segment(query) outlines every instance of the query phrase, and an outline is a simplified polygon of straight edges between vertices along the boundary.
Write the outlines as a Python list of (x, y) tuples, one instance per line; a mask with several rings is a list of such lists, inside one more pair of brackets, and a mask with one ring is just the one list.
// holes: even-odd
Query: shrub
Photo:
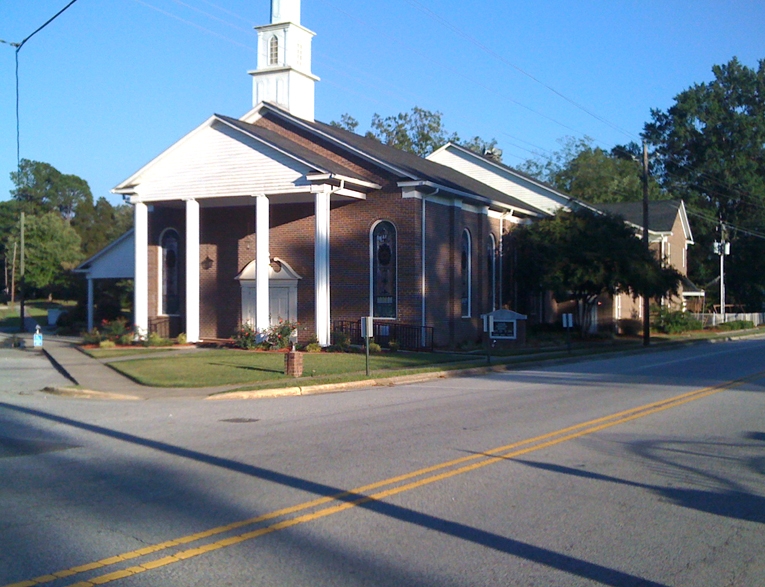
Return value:
[(318, 342), (311, 342), (305, 346), (304, 351), (310, 353), (317, 353), (322, 351), (322, 347), (320, 346)]
[(171, 340), (166, 338), (161, 337), (158, 333), (154, 332), (150, 332), (144, 341), (144, 345), (149, 347), (170, 346), (173, 344)]
[(397, 341), (391, 340), (388, 345), (390, 352), (396, 352), (400, 349), (400, 345)]
[(93, 344), (97, 345), (102, 341), (102, 336), (100, 332), (95, 328), (88, 332), (83, 332), (82, 334), (83, 344)]
[(341, 331), (333, 331), (331, 334), (331, 338), (333, 345), (346, 349), (350, 346), (350, 339), (349, 335)]
[(134, 338), (133, 333), (125, 333), (117, 339), (117, 344), (124, 346), (129, 346), (133, 344)]
[(181, 333), (177, 336), (176, 340), (176, 343), (180, 345), (186, 345), (187, 343), (187, 337), (185, 333)]
[(104, 349), (113, 348), (117, 345), (113, 341), (106, 339), (107, 340), (102, 340), (100, 341), (98, 347)]
[(694, 330), (702, 330), (702, 323), (694, 318), (689, 313), (680, 311), (672, 311), (665, 308), (659, 308), (653, 326), (659, 331), (668, 334), (678, 334)]
[(258, 344), (259, 334), (250, 323), (245, 323), (235, 333), (233, 338), (235, 347), (247, 350), (254, 349)]
[(283, 349), (289, 347), (291, 343), (291, 338), (298, 326), (298, 322), (286, 321), (280, 319), (278, 323), (268, 328), (265, 333), (265, 341), (269, 348)]
[(369, 344), (369, 352), (372, 354), (380, 353), (382, 350), (381, 346), (377, 343), (371, 342)]
[(102, 321), (101, 328), (102, 337), (116, 343), (127, 336), (132, 341), (133, 334), (131, 329), (127, 324), (127, 320), (124, 318), (119, 318), (110, 321), (106, 320)]

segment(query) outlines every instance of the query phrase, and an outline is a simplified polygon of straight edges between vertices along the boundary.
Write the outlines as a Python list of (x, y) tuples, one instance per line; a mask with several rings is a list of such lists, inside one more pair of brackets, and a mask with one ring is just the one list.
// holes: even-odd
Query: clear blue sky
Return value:
[[(365, 131), (374, 112), (389, 116), (416, 106), (443, 112), (446, 129), (468, 137), (496, 138), (510, 166), (532, 156), (528, 150), (553, 151), (561, 137), (589, 135), (603, 148), (637, 139), (651, 108), (668, 108), (674, 96), (694, 83), (711, 80), (711, 67), (735, 56), (752, 68), (765, 56), (765, 3), (760, 0), (489, 0), (484, 2), (447, 0), (302, 0), (302, 24), (315, 32), (313, 70), (323, 80), (317, 85), (316, 118), (328, 122), (350, 112)], [(24, 46), (20, 53), (22, 157), (49, 162), (63, 172), (76, 174), (89, 181), (95, 197), (108, 196), (112, 202), (120, 201), (108, 191), (214, 113), (239, 117), (251, 108), (251, 81), (247, 71), (256, 67), (256, 35), (251, 27), (269, 22), (271, 0), (81, 0)], [(10, 174), (16, 165), (14, 70), (14, 50), (0, 43), (0, 200), (9, 198)], [(63, 7), (68, 0), (0, 0), (0, 40), (19, 42)], [(518, 71), (522, 69), (610, 123), (605, 125)]]

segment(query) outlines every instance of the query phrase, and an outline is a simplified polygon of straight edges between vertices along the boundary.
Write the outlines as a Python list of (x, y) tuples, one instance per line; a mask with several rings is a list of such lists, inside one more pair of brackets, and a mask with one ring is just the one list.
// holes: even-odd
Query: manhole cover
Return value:
[(260, 421), (258, 420), (260, 419), (244, 418), (233, 418), (229, 419), (226, 419), (220, 420), (221, 422), (232, 423), (252, 423)]

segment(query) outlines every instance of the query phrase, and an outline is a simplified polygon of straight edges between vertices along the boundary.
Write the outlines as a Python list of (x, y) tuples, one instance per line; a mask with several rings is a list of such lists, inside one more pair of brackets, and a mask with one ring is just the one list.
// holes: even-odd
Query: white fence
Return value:
[(713, 327), (724, 322), (729, 322), (741, 320), (744, 321), (752, 321), (755, 327), (765, 323), (765, 313), (726, 313), (724, 321), (721, 314), (713, 313), (708, 313), (698, 314), (694, 313), (693, 315), (696, 319), (701, 321), (704, 327)]

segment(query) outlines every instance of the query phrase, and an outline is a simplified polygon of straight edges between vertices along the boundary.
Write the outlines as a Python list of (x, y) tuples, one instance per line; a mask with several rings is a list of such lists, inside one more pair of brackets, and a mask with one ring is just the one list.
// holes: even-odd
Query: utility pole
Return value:
[[(643, 229), (642, 238), (644, 246), (650, 253), (649, 236), (649, 217), (648, 194), (648, 184), (649, 176), (648, 157), (647, 142), (643, 140), (642, 180), (643, 194)], [(643, 307), (643, 346), (650, 346), (650, 300), (649, 296), (644, 294), (642, 299)]]
[(730, 243), (727, 242), (726, 227), (721, 218), (720, 225), (720, 241), (715, 243), (715, 252), (720, 255), (720, 295), (721, 317), (722, 324), (726, 322), (726, 292), (725, 287), (724, 262), (725, 256), (730, 254)]
[(20, 289), (19, 293), (20, 303), (20, 333), (26, 332), (25, 323), (25, 217), (24, 212), (21, 212), (20, 225)]

